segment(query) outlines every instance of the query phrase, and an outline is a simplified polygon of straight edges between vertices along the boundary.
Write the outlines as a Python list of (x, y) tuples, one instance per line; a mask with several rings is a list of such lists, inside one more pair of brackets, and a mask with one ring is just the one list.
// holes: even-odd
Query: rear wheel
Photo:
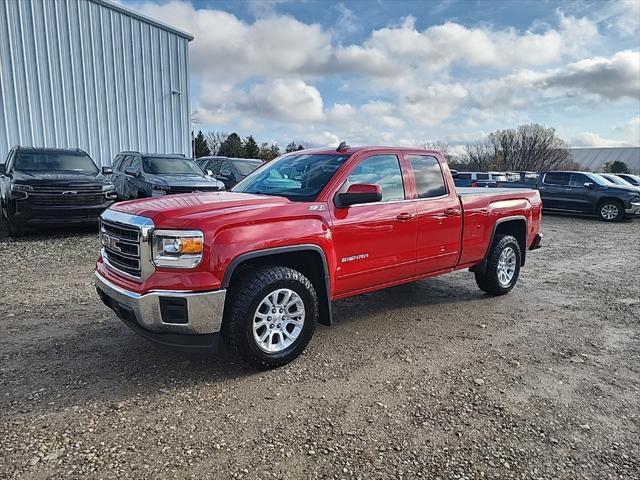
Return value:
[(521, 260), (521, 251), (518, 241), (513, 236), (501, 234), (497, 234), (495, 238), (488, 256), (486, 267), (484, 272), (475, 272), (475, 276), (476, 282), (480, 289), (487, 293), (494, 295), (503, 295), (509, 292), (515, 285), (519, 276)]
[(230, 302), (223, 329), (223, 334), (227, 343), (242, 359), (259, 368), (269, 369), (281, 366), (293, 360), (303, 352), (313, 335), (319, 314), (319, 306), (316, 292), (311, 282), (299, 271), (286, 267), (270, 266), (247, 272), (232, 288)]
[(609, 222), (619, 221), (623, 219), (625, 214), (624, 207), (621, 202), (614, 200), (605, 200), (599, 204), (597, 212), (599, 217), (603, 220)]

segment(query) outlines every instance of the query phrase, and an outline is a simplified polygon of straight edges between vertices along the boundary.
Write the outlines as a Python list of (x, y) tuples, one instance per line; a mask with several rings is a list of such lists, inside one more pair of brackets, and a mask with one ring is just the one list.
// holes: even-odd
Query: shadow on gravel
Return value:
[(0, 243), (7, 242), (31, 242), (46, 241), (52, 238), (69, 238), (91, 234), (98, 234), (98, 229), (97, 225), (87, 225), (83, 225), (60, 227), (42, 227), (26, 232), (20, 237), (13, 238), (9, 236), (4, 226), (0, 226)]

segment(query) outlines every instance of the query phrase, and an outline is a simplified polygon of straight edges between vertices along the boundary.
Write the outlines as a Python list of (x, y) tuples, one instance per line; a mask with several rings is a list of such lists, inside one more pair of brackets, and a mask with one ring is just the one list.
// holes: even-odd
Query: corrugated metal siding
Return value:
[(605, 162), (621, 161), (625, 163), (632, 173), (640, 174), (640, 147), (604, 147), (602, 148), (570, 148), (569, 152), (573, 160), (585, 168), (594, 172), (598, 172), (602, 171), (602, 167)]
[(128, 149), (149, 152), (191, 154), (187, 37), (123, 12), (121, 8), (111, 8), (103, 0), (0, 0), (0, 149), (2, 160), (12, 145), (63, 147), (78, 147), (87, 151), (99, 165), (109, 165), (117, 152)]

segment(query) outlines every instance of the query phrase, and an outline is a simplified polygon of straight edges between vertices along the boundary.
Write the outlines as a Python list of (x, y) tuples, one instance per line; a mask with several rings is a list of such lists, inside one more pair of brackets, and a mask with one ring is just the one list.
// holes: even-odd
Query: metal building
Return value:
[(79, 147), (88, 152), (99, 165), (110, 165), (115, 154), (122, 150), (137, 150), (146, 152), (191, 154), (188, 60), (188, 44), (192, 36), (105, 0), (0, 0), (0, 163), (13, 145), (64, 147)]
[(600, 148), (570, 148), (569, 152), (572, 159), (584, 168), (594, 172), (598, 172), (602, 171), (603, 164), (606, 162), (620, 161), (625, 163), (631, 172), (635, 174), (640, 174), (640, 147), (604, 147)]

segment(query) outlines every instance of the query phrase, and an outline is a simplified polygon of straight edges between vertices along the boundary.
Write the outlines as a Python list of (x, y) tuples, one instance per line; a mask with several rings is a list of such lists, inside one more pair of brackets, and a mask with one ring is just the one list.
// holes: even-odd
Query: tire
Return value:
[[(317, 295), (311, 282), (299, 271), (286, 267), (268, 266), (249, 271), (233, 286), (228, 310), (226, 310), (222, 332), (226, 343), (238, 356), (248, 363), (261, 369), (272, 369), (289, 363), (302, 353), (313, 336), (319, 315), (319, 307)], [(271, 305), (275, 302), (277, 307), (274, 314)], [(287, 302), (297, 302), (289, 305), (287, 312)], [(264, 337), (262, 343), (258, 337)]]
[(598, 204), (596, 215), (602, 220), (608, 222), (613, 222), (620, 221), (624, 218), (625, 214), (624, 205), (620, 202), (616, 200), (605, 200)]
[(17, 225), (13, 219), (12, 215), (11, 215), (9, 211), (3, 204), (0, 212), (1, 216), (4, 221), (8, 235), (11, 237), (16, 238), (20, 237), (24, 235), (24, 230)]
[(519, 275), (522, 255), (518, 241), (513, 236), (501, 234), (497, 234), (495, 238), (490, 251), (488, 255), (486, 267), (484, 272), (475, 272), (475, 279), (478, 286), (482, 291), (492, 295), (503, 295), (511, 291), (517, 282)]

